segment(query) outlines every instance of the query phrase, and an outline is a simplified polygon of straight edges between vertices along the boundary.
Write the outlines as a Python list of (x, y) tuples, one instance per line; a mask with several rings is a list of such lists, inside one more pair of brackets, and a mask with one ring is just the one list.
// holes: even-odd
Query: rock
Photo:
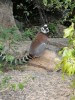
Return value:
[(57, 52), (46, 50), (45, 51), (42, 56), (41, 56), (37, 58), (35, 58), (30, 61), (29, 60), (29, 65), (31, 65), (37, 67), (43, 68), (49, 71), (53, 71), (55, 69), (56, 65), (59, 61), (59, 58), (56, 53)]

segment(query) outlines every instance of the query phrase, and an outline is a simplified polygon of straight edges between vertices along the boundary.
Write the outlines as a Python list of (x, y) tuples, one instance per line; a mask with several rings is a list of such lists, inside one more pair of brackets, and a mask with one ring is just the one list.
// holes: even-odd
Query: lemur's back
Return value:
[(31, 44), (30, 48), (29, 53), (35, 56), (36, 58), (36, 56), (40, 56), (43, 52), (46, 46), (46, 44), (48, 37), (44, 34), (40, 32), (40, 33), (37, 34), (35, 38)]

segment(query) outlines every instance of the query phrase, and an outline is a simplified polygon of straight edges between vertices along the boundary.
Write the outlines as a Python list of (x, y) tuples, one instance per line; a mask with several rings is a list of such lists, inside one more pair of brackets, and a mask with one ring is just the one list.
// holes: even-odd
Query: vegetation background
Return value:
[[(28, 40), (32, 40), (35, 36), (40, 28), (43, 24), (47, 23), (50, 30), (50, 32), (49, 37), (53, 38), (63, 38), (64, 35), (64, 38), (68, 38), (69, 41), (68, 42), (69, 45), (67, 47), (63, 48), (63, 50), (59, 52), (61, 54), (62, 58), (59, 64), (58, 63), (58, 68), (61, 68), (64, 75), (64, 73), (65, 73), (70, 76), (75, 74), (75, 0), (0, 0), (0, 52), (4, 52), (4, 44), (5, 42), (8, 43), (9, 50), (11, 48), (11, 44), (15, 43), (19, 41)], [(8, 81), (12, 78), (9, 77), (5, 77), (4, 79), (3, 77), (0, 86), (1, 88), (7, 86)], [(7, 53), (6, 56), (6, 61), (12, 62), (14, 58), (11, 54)], [(0, 69), (2, 70), (4, 66), (4, 70), (6, 67), (5, 63), (0, 58), (1, 63), (0, 64)], [(23, 83), (19, 83), (18, 86), (21, 89), (23, 89), (24, 86)], [(14, 90), (16, 89), (16, 85), (14, 84), (10, 86), (12, 86)], [(75, 88), (75, 80), (73, 80), (73, 88)], [(64, 29), (64, 33), (63, 31)], [(66, 28), (68, 29), (65, 29)]]

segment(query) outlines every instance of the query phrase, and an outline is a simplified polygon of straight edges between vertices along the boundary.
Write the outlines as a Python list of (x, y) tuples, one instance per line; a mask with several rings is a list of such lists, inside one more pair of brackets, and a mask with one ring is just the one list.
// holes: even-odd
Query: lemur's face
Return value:
[(41, 28), (41, 32), (45, 34), (49, 33), (49, 29), (47, 25), (48, 24), (44, 24), (43, 28), (42, 26)]

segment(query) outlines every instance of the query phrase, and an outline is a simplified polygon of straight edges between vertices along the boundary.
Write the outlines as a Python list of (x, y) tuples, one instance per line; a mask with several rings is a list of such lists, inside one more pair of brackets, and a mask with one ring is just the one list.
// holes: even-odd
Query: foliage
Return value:
[[(4, 57), (0, 56), (0, 70), (3, 70), (4, 67), (6, 62), (10, 62), (11, 65), (14, 59), (14, 58), (15, 57), (10, 54), (6, 54), (8, 53), (4, 54)], [(3, 42), (1, 42), (0, 47), (0, 52), (1, 54), (4, 50), (4, 46)]]
[(43, 3), (46, 7), (48, 2), (47, 0), (43, 0)]
[(16, 84), (18, 83), (14, 83), (12, 84), (11, 85), (12, 88), (15, 92), (18, 88), (19, 89), (23, 90), (25, 86), (24, 85), (26, 84), (20, 83)]
[[(16, 13), (14, 10), (15, 14), (14, 15), (16, 19), (20, 21), (21, 23), (22, 21), (24, 25), (23, 26), (23, 27), (21, 25), (21, 29), (22, 28), (26, 28), (28, 24), (29, 25), (30, 23), (30, 25), (34, 23), (37, 25), (36, 22), (40, 23), (41, 22), (42, 25), (42, 21), (39, 22), (38, 22), (41, 16), (40, 17), (40, 13), (41, 13), (42, 17), (43, 15), (44, 20), (46, 20), (44, 19), (47, 17), (47, 20), (48, 18), (46, 15), (47, 14), (49, 13), (48, 12), (52, 12), (50, 13), (49, 14), (51, 15), (53, 13), (57, 13), (57, 11), (60, 11), (62, 13), (62, 17), (64, 17), (66, 21), (66, 18), (70, 16), (71, 15), (73, 10), (75, 6), (75, 2), (72, 0), (21, 0), (23, 1), (21, 1), (16, 2), (15, 0), (16, 6), (17, 7), (13, 9), (16, 9)], [(40, 8), (40, 12), (38, 11), (39, 7)], [(42, 12), (46, 12), (45, 14)], [(60, 17), (60, 12), (59, 15)], [(45, 18), (44, 16), (46, 16), (46, 17)], [(56, 17), (58, 17), (57, 15)]]
[(22, 36), (24, 39), (29, 39), (27, 38), (33, 39), (35, 36), (35, 34), (37, 30), (37, 28), (33, 27), (35, 28), (26, 28)]
[(17, 29), (16, 27), (6, 28), (5, 28), (1, 26), (0, 27), (0, 39), (4, 39), (4, 41), (7, 40), (15, 41), (13, 40), (18, 41), (22, 38), (21, 37), (20, 34), (16, 33)]
[(0, 72), (0, 92), (3, 92), (8, 90), (11, 89), (15, 91), (19, 89), (22, 90), (23, 90), (30, 80), (34, 80), (36, 78), (33, 76), (28, 76), (24, 79), (23, 77), (23, 81), (19, 82), (15, 82), (15, 80), (12, 84), (12, 77), (4, 74), (1, 70)]
[(62, 1), (58, 0), (42, 0), (44, 5), (45, 6), (47, 6), (45, 7), (53, 12), (56, 11), (57, 13), (57, 8), (59, 12), (60, 10), (62, 13), (63, 22), (64, 21), (69, 20), (67, 21), (74, 22), (75, 24), (75, 1), (73, 0), (60, 0)]
[[(26, 28), (25, 31), (21, 34), (16, 33), (17, 28), (16, 27), (6, 28), (0, 26), (0, 40), (1, 40), (1, 42), (4, 40), (4, 41), (7, 41), (8, 40), (10, 41), (10, 44), (16, 41), (19, 41), (23, 39), (32, 38), (33, 40), (35, 33), (37, 31), (37, 28), (35, 27), (34, 28)], [(1, 45), (1, 46), (3, 46)], [(2, 43), (1, 43), (2, 44)]]
[(9, 51), (9, 53), (4, 52), (5, 50), (4, 51), (5, 47), (4, 44), (6, 44), (4, 43), (8, 41), (10, 42), (6, 45), (9, 45), (9, 49), (12, 49), (10, 48), (11, 46), (10, 45), (16, 41), (22, 40), (21, 39), (21, 35), (17, 33), (15, 32), (17, 32), (17, 28), (15, 27), (7, 28), (3, 28), (5, 27), (0, 26), (0, 53), (3, 52), (4, 56), (5, 57), (0, 57), (0, 70), (4, 70), (5, 67), (6, 69), (6, 65), (8, 61), (11, 65), (14, 59), (14, 56), (11, 55)]
[(1, 70), (0, 72), (0, 92), (3, 91), (7, 90), (7, 87), (9, 87), (9, 82), (11, 78), (11, 77), (6, 75), (5, 77), (4, 74)]
[(11, 88), (15, 91), (18, 89), (23, 90), (25, 86), (27, 83), (21, 82), (17, 83), (15, 83), (11, 84)]
[(6, 62), (10, 62), (11, 65), (15, 57), (9, 54), (6, 54), (5, 58), (6, 60)]
[[(12, 63), (15, 58), (14, 56), (9, 53), (11, 52), (7, 53), (5, 52), (4, 51), (5, 47), (4, 46), (5, 41), (6, 41), (10, 42), (6, 45), (10, 46), (7, 48), (12, 49), (11, 46), (11, 44), (17, 41), (21, 40), (21, 39), (20, 35), (16, 33), (16, 28), (14, 27), (10, 28), (6, 28), (0, 27), (0, 52), (4, 52), (5, 53), (4, 54), (4, 57), (0, 57), (0, 70), (3, 70), (11, 65), (12, 65)], [(37, 28), (29, 28), (28, 30), (28, 27), (22, 35), (22, 39), (26, 40), (28, 38), (33, 39), (34, 37), (35, 32)], [(7, 67), (6, 68), (6, 66), (7, 66)]]
[[(74, 23), (72, 23), (72, 25), (68, 28), (64, 30), (64, 38), (68, 38), (68, 46), (63, 48), (63, 49), (58, 53), (62, 55), (62, 58), (58, 66), (59, 67), (62, 69), (63, 75), (65, 73), (70, 76), (75, 74), (75, 36)], [(71, 84), (71, 88), (72, 87), (74, 91), (72, 92), (75, 92), (74, 88), (75, 90), (75, 80), (74, 78)], [(73, 96), (72, 95), (71, 100), (75, 100), (75, 96)]]
[(72, 22), (72, 25), (68, 28), (64, 30), (64, 38), (68, 38), (69, 42), (69, 43), (68, 47), (64, 47), (59, 53), (60, 54), (62, 54), (62, 58), (60, 63), (59, 66), (61, 66), (62, 71), (68, 74), (69, 75), (74, 75), (75, 73), (75, 41), (74, 43), (75, 39), (75, 34), (74, 29), (74, 25)]
[(56, 23), (49, 23), (48, 27), (49, 27), (50, 32), (54, 34), (56, 33)]
[(24, 33), (23, 34), (25, 35), (22, 35), (26, 38), (31, 37), (29, 36), (33, 37), (33, 33), (31, 29), (26, 29)]
[(72, 96), (70, 100), (75, 100), (75, 96)]
[(11, 85), (10, 80), (13, 79), (9, 76), (4, 76), (4, 73), (0, 71), (0, 92), (6, 91), (7, 90), (11, 88), (15, 91), (18, 89), (16, 88), (18, 88), (22, 90), (24, 88), (24, 84), (22, 83), (18, 83), (18, 86), (16, 83), (12, 83)]
[(48, 7), (53, 7), (59, 9), (59, 8), (62, 9), (62, 8), (67, 9), (69, 7), (71, 7), (72, 10), (74, 7), (74, 3), (75, 5), (74, 1), (73, 4), (71, 0), (60, 0), (62, 1), (58, 0), (43, 0), (43, 4)]
[[(74, 30), (75, 26), (73, 22), (71, 25), (71, 26), (68, 27), (68, 28), (64, 30), (64, 38), (68, 38), (68, 46), (63, 48), (60, 52), (59, 50), (59, 54), (63, 55), (62, 56), (60, 63), (57, 65), (57, 67), (62, 69), (63, 76), (64, 74), (65, 73), (70, 76), (74, 75), (75, 73), (75, 28)], [(73, 79), (71, 83), (71, 87), (73, 88), (73, 95), (70, 100), (75, 100), (75, 80), (73, 76)]]
[(22, 90), (23, 90), (30, 80), (34, 80), (36, 78), (33, 76), (27, 76), (26, 79), (21, 82), (17, 83), (13, 83), (11, 84), (11, 88), (15, 91), (19, 89)]
[(4, 47), (3, 42), (0, 41), (0, 51), (2, 51)]

